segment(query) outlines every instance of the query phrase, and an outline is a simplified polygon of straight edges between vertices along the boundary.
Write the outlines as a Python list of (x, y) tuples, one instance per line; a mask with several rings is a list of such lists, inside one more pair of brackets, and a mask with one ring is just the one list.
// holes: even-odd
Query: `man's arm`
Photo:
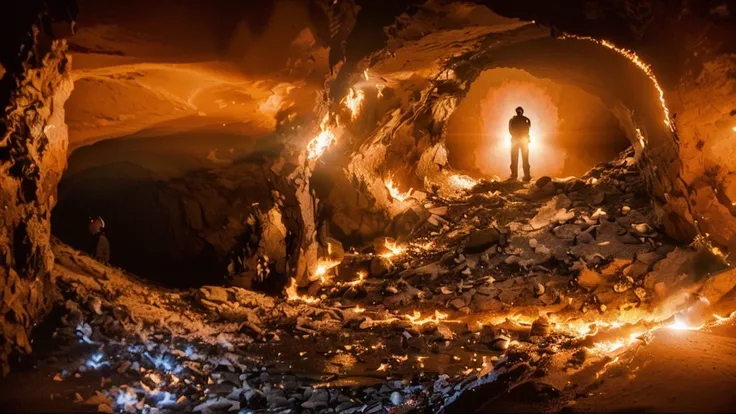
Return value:
[(508, 127), (509, 133), (513, 138), (513, 130), (512, 126), (513, 122), (513, 117), (509, 122)]

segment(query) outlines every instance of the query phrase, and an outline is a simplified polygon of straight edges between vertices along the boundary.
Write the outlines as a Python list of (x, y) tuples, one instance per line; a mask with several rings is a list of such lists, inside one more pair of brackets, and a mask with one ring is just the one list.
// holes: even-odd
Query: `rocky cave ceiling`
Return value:
[(262, 2), (257, 5), (237, 5), (226, 2), (214, 7), (208, 2), (197, 1), (175, 2), (162, 1), (158, 2), (132, 1), (115, 5), (106, 2), (80, 1), (79, 32), (68, 41), (73, 60), (74, 91), (66, 106), (71, 150), (100, 140), (130, 136), (141, 137), (197, 130), (253, 135), (275, 130), (278, 112), (289, 107), (298, 112), (311, 112), (328, 69), (326, 41), (320, 39), (321, 30), (312, 23), (313, 5), (308, 1)]

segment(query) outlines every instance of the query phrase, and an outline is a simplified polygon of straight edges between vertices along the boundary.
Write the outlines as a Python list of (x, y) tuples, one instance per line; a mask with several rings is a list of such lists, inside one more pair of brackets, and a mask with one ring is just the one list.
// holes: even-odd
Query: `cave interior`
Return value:
[[(18, 412), (300, 412), (309, 413), (627, 411), (729, 411), (735, 402), (730, 379), (736, 374), (736, 274), (729, 255), (736, 247), (736, 8), (734, 0), (501, 1), (398, 0), (388, 3), (363, 0), (171, 1), (31, 0), (0, 6), (0, 196), (5, 212), (0, 224), (2, 406)], [(518, 177), (508, 167), (520, 141), (528, 148), (531, 178), (518, 158)], [(531, 124), (527, 133), (512, 137), (511, 121), (520, 106)]]

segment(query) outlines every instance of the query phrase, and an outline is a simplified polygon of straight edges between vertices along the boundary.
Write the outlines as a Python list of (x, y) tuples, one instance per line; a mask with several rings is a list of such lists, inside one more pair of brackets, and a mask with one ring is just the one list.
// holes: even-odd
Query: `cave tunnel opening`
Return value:
[(534, 176), (566, 177), (582, 175), (599, 162), (611, 161), (622, 151), (631, 145), (616, 118), (599, 98), (577, 87), (535, 77), (520, 69), (496, 68), (485, 71), (474, 81), (465, 97), (448, 120), (446, 142), (450, 164), (461, 170), (484, 177), (500, 177), (505, 179), (509, 174), (510, 136), (508, 132), (508, 122), (518, 106), (524, 107), (524, 113), (532, 122), (530, 146), (530, 161)]
[(81, 251), (93, 252), (95, 240), (86, 228), (90, 218), (101, 216), (105, 222), (105, 233), (111, 245), (110, 263), (152, 281), (175, 287), (184, 287), (224, 283), (228, 254), (242, 242), (244, 217), (249, 213), (249, 205), (269, 199), (270, 193), (261, 170), (262, 160), (273, 157), (273, 148), (269, 148), (267, 139), (204, 129), (152, 137), (128, 136), (99, 142), (76, 150), (68, 159), (68, 168), (59, 186), (59, 200), (52, 216), (52, 233), (64, 242)]

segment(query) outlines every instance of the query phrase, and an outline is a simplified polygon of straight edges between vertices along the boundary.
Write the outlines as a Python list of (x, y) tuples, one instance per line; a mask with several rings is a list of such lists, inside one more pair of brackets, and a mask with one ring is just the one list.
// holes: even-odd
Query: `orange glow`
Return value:
[(406, 319), (414, 325), (420, 326), (429, 323), (439, 323), (442, 321), (452, 322), (453, 321), (447, 320), (448, 314), (435, 310), (434, 315), (422, 318), (420, 311), (415, 311), (411, 314), (404, 315)]
[(363, 90), (352, 88), (350, 88), (347, 96), (343, 99), (342, 103), (348, 108), (351, 113), (351, 121), (357, 119), (360, 113), (363, 103), (365, 97), (365, 93)]
[(335, 143), (336, 139), (335, 133), (329, 125), (329, 114), (326, 114), (323, 118), (320, 124), (320, 133), (309, 142), (307, 146), (308, 158), (310, 160), (315, 160), (321, 157), (327, 149)]
[(642, 148), (645, 148), (646, 146), (646, 140), (641, 131), (638, 127), (636, 130), (637, 137)]
[(594, 353), (600, 355), (606, 355), (614, 352), (619, 350), (627, 348), (640, 340), (638, 339), (647, 331), (641, 331), (643, 332), (629, 334), (627, 337), (620, 338), (614, 341), (606, 341), (595, 343), (593, 347), (589, 350)]
[(310, 304), (319, 302), (319, 299), (311, 297), (298, 295), (297, 291), (296, 280), (295, 278), (291, 278), (291, 283), (285, 288), (285, 293), (289, 302), (300, 301)]
[(358, 271), (360, 272), (357, 272), (358, 279), (346, 283), (346, 285), (353, 286), (361, 285), (365, 279), (366, 275), (366, 273), (362, 271)]
[(327, 274), (328, 270), (340, 264), (340, 262), (325, 260), (321, 259), (318, 261), (317, 268), (315, 273), (320, 279), (322, 283), (325, 283), (331, 279)]
[[(561, 174), (564, 167), (566, 154), (559, 148), (553, 147), (548, 143), (556, 136), (558, 121), (558, 109), (544, 88), (533, 83), (514, 81), (508, 81), (496, 88), (491, 89), (481, 103), (481, 112), (483, 119), (485, 133), (484, 142), (476, 154), (476, 163), (484, 174), (502, 177), (508, 176), (510, 172), (508, 167), (510, 163), (511, 137), (508, 126), (510, 120), (515, 114), (515, 108), (520, 106), (524, 109), (524, 113), (531, 121), (529, 156), (533, 174), (555, 176)], [(519, 170), (522, 171), (522, 160), (519, 156)]]
[(477, 185), (477, 181), (470, 177), (465, 175), (455, 174), (449, 177), (451, 185), (458, 190), (467, 190), (472, 188)]
[(669, 111), (664, 98), (664, 93), (650, 65), (642, 60), (635, 52), (627, 49), (618, 47), (609, 41), (595, 39), (595, 38), (565, 34), (560, 39), (574, 39), (591, 41), (607, 48), (625, 57), (633, 63), (647, 75), (652, 82), (659, 95), (659, 99), (664, 113), (664, 122), (671, 130), (672, 128)]
[(384, 184), (393, 199), (402, 202), (406, 200), (410, 195), (413, 190), (411, 187), (406, 193), (401, 193), (395, 183), (392, 176), (384, 180)]
[(385, 247), (390, 251), (381, 255), (383, 257), (389, 258), (402, 254), (405, 250), (405, 248), (397, 245), (396, 242), (388, 242), (388, 240), (385, 244)]
[(433, 248), (434, 247), (434, 243), (431, 241), (427, 241), (429, 242), (421, 243), (412, 243), (411, 246), (418, 249), (423, 250), (428, 250)]
[(383, 96), (383, 91), (385, 87), (385, 85), (379, 84), (376, 85), (377, 93), (377, 98), (382, 98)]

